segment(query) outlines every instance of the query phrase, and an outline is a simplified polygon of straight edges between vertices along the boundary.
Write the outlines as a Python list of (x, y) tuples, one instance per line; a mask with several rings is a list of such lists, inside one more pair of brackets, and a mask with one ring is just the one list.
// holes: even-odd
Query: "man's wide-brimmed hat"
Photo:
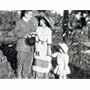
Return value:
[(60, 43), (57, 45), (59, 45), (64, 53), (67, 53), (68, 51), (68, 46), (64, 43)]

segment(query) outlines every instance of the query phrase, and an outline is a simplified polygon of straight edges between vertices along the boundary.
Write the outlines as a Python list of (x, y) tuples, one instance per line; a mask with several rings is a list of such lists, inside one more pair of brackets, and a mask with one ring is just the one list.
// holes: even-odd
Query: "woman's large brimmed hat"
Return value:
[(68, 46), (64, 43), (60, 43), (57, 45), (59, 45), (64, 53), (67, 53), (68, 51)]
[(36, 18), (39, 20), (44, 19), (52, 29), (54, 25), (54, 21), (50, 16), (46, 16), (44, 13), (40, 13), (42, 14), (36, 15)]

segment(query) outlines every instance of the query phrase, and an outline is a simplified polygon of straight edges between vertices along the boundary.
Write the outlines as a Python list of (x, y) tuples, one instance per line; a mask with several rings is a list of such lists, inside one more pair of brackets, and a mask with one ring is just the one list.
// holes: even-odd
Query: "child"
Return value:
[(57, 65), (54, 71), (55, 74), (59, 75), (59, 78), (62, 79), (66, 79), (67, 74), (70, 74), (70, 69), (68, 65), (69, 62), (68, 49), (67, 45), (63, 43), (59, 43), (58, 48), (56, 52), (52, 54), (52, 57), (57, 57)]

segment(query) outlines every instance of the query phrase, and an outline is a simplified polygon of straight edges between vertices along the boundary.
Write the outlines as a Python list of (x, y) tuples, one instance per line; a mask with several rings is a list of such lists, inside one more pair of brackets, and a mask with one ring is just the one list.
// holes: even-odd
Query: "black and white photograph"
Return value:
[(90, 79), (90, 29), (90, 10), (39, 10), (0, 10), (0, 79)]

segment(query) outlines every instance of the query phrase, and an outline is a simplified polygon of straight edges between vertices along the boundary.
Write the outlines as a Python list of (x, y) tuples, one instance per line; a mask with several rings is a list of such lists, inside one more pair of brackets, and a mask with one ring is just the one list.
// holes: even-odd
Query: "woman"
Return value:
[(51, 59), (52, 58), (47, 55), (51, 55), (51, 45), (50, 45), (52, 42), (52, 30), (51, 32), (49, 21), (48, 23), (47, 18), (41, 18), (40, 21), (40, 23), (36, 31), (37, 34), (36, 39), (36, 44), (35, 48), (36, 46), (35, 50), (36, 49), (35, 53), (36, 51), (35, 56), (35, 66), (33, 66), (33, 70), (37, 72), (37, 77), (40, 78), (47, 78), (48, 73), (51, 67), (51, 62), (50, 64)]

